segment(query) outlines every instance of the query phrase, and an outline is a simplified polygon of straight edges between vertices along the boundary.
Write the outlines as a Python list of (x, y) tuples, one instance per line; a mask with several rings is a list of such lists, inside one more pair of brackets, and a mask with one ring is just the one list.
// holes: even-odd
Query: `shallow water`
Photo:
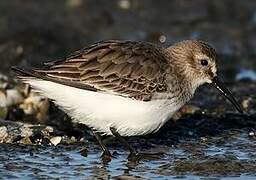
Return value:
[(87, 157), (82, 156), (79, 151), (84, 147), (81, 145), (62, 145), (54, 147), (50, 146), (37, 146), (2, 144), (0, 146), (0, 176), (4, 178), (20, 178), (33, 179), (34, 177), (45, 179), (59, 178), (64, 179), (74, 178), (83, 179), (93, 179), (97, 178), (106, 179), (119, 178), (125, 176), (147, 179), (157, 178), (160, 179), (183, 178), (194, 179), (216, 178), (233, 179), (254, 179), (256, 174), (256, 158), (255, 149), (256, 147), (255, 138), (248, 136), (247, 130), (231, 130), (223, 132), (220, 136), (194, 138), (186, 138), (180, 139), (178, 144), (175, 145), (164, 143), (162, 145), (158, 143), (158, 136), (146, 138), (151, 146), (147, 146), (144, 138), (132, 138), (129, 143), (140, 142), (135, 146), (144, 151), (155, 152), (164, 151), (165, 155), (156, 159), (146, 160), (142, 160), (138, 163), (127, 161), (128, 152), (118, 143), (113, 143), (109, 144), (110, 149), (115, 155), (111, 162), (104, 164), (100, 157), (101, 153), (97, 145), (93, 141), (88, 142), (88, 152)]
[[(200, 112), (206, 112), (205, 116), (197, 115), (180, 120), (176, 125), (170, 125), (155, 135), (137, 138), (129, 138), (129, 142), (141, 151), (156, 152), (164, 152), (165, 156), (150, 160), (143, 160), (139, 163), (127, 162), (128, 153), (123, 146), (116, 142), (110, 142), (108, 145), (115, 156), (107, 165), (100, 160), (101, 152), (91, 137), (86, 137), (88, 149), (87, 157), (82, 156), (79, 151), (84, 147), (80, 144), (73, 145), (43, 146), (20, 145), (10, 144), (0, 144), (0, 178), (9, 179), (21, 178), (26, 179), (57, 179), (111, 179), (125, 177), (148, 179), (156, 178), (163, 179), (178, 179), (182, 178), (193, 179), (256, 179), (256, 136), (247, 134), (256, 130), (255, 115), (256, 103), (255, 92), (256, 69), (255, 56), (255, 28), (255, 1), (213, 1), (196, 1), (192, 3), (183, 1), (141, 1), (78, 1), (68, 0), (64, 3), (60, 1), (49, 2), (43, 1), (30, 1), (23, 3), (16, 1), (0, 1), (1, 12), (0, 43), (1, 72), (10, 73), (10, 66), (15, 65), (29, 67), (36, 65), (41, 66), (41, 62), (60, 58), (90, 43), (105, 39), (127, 39), (148, 41), (158, 43), (163, 36), (166, 41), (162, 44), (166, 46), (180, 40), (191, 38), (199, 38), (210, 42), (222, 56), (218, 62), (219, 73), (225, 82), (236, 82), (231, 88), (239, 102), (248, 102), (247, 111), (253, 115), (252, 120), (235, 115), (226, 115), (219, 119), (220, 114), (226, 114), (234, 111), (233, 106), (225, 102), (224, 98), (209, 88), (203, 88), (191, 104), (201, 107)], [(62, 117), (54, 117), (49, 125), (64, 126), (62, 121), (55, 123), (51, 122)], [(128, 8), (121, 7), (119, 2), (128, 3)], [(244, 80), (249, 80), (249, 84), (237, 83)], [(67, 135), (76, 136), (75, 132), (71, 135), (69, 130)]]

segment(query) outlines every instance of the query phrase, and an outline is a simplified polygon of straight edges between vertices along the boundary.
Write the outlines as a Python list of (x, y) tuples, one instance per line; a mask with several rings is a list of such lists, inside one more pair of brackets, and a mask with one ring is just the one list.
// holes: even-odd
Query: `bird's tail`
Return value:
[(14, 73), (15, 72), (18, 77), (34, 77), (33, 71), (32, 70), (28, 70), (21, 68), (20, 68), (16, 66), (12, 66), (11, 69)]
[(24, 81), (30, 79), (32, 79), (36, 77), (34, 72), (32, 71), (34, 70), (29, 70), (17, 67), (18, 66), (12, 66), (11, 69), (14, 73), (15, 71), (15, 73), (19, 79)]

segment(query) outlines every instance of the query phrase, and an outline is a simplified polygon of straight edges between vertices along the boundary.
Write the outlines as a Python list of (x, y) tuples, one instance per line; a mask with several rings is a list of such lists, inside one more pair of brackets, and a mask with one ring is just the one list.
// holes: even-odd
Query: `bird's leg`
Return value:
[(112, 156), (108, 149), (102, 141), (100, 135), (97, 133), (93, 131), (92, 132), (93, 134), (97, 140), (99, 144), (101, 149), (103, 152), (101, 158), (102, 156), (103, 161), (111, 161), (112, 157)]
[(146, 159), (157, 159), (162, 156), (163, 156), (164, 153), (161, 152), (157, 153), (140, 153), (134, 148), (119, 134), (115, 128), (111, 127), (110, 126), (110, 130), (115, 137), (122, 143), (127, 147), (130, 152), (129, 157), (128, 155), (128, 159), (131, 161), (135, 161), (138, 162), (139, 160), (143, 158)]
[(135, 155), (136, 157), (139, 153), (136, 151), (137, 150), (133, 148), (121, 135), (117, 132), (115, 128), (111, 127), (110, 126), (110, 130), (115, 137), (122, 143), (127, 147), (130, 152), (130, 155), (128, 156), (133, 156)]

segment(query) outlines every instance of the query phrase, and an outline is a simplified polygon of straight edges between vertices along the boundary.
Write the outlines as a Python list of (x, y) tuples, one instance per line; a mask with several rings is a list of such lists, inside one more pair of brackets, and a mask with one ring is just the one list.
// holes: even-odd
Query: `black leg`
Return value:
[(144, 159), (157, 159), (161, 157), (165, 153), (160, 152), (156, 153), (140, 153), (134, 148), (119, 134), (115, 128), (111, 127), (110, 130), (115, 137), (122, 143), (127, 147), (130, 152), (129, 157), (128, 155), (128, 160), (132, 161), (137, 162), (141, 159), (143, 158)]
[(130, 152), (130, 155), (138, 155), (138, 153), (125, 139), (117, 132), (115, 128), (111, 127), (110, 130), (115, 137), (122, 143), (127, 147)]
[(100, 147), (103, 152), (102, 157), (103, 161), (111, 161), (112, 157), (111, 153), (109, 151), (105, 145), (102, 141), (100, 135), (97, 133), (93, 131), (92, 132), (93, 134), (97, 140), (100, 146)]

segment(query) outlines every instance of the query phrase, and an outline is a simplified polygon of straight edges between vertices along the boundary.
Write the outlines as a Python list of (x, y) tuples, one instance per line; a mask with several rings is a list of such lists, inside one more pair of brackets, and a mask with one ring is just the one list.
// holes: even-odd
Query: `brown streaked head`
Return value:
[(192, 88), (196, 88), (199, 86), (204, 83), (211, 83), (214, 76), (216, 76), (217, 67), (216, 66), (216, 61), (217, 55), (215, 49), (205, 42), (196, 40), (185, 40), (187, 41), (182, 41), (177, 43), (172, 46), (169, 47), (168, 50), (170, 53), (174, 63), (178, 66), (181, 72), (191, 84)]
[(217, 89), (231, 102), (240, 113), (244, 113), (241, 107), (230, 92), (219, 79), (217, 75), (217, 64), (216, 66), (217, 55), (215, 49), (211, 47), (208, 43), (198, 40), (185, 40), (187, 41), (182, 41), (175, 44), (167, 49), (173, 61), (176, 65), (182, 74), (184, 75), (187, 82), (192, 88), (194, 90), (199, 86), (205, 83), (209, 83), (213, 85)]

